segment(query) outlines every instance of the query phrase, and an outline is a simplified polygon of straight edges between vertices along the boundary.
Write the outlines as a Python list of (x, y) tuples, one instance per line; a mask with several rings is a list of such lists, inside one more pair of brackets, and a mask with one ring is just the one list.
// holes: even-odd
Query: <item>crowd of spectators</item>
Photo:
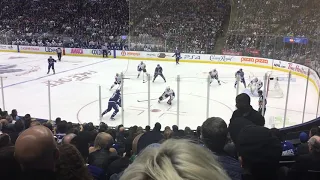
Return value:
[(21, 0), (13, 1), (5, 0), (0, 3), (1, 10), (0, 15), (0, 31), (3, 36), (8, 36), (7, 41), (14, 40), (15, 42), (17, 38), (27, 44), (34, 45), (54, 46), (54, 42), (69, 47), (81, 47), (98, 46), (105, 42), (120, 43), (118, 37), (123, 35), (127, 35), (129, 19), (128, 4), (127, 0), (113, 0), (109, 1), (95, 0), (86, 0), (82, 1), (72, 0), (68, 1), (34, 0), (29, 1)]
[[(319, 29), (320, 25), (318, 9), (319, 9), (319, 3), (313, 0), (302, 1), (296, 0), (270, 0), (262, 2), (247, 0), (236, 1), (233, 10), (234, 17), (229, 25), (228, 34), (225, 46), (225, 50), (231, 52), (239, 52), (244, 55), (257, 56), (301, 63), (302, 64), (309, 65), (311, 61), (317, 61), (320, 55), (318, 50), (320, 46), (319, 37)], [(284, 42), (282, 38), (286, 36), (291, 37), (301, 37), (308, 38), (308, 42), (307, 44)], [(311, 67), (315, 69), (316, 67)]]
[(264, 117), (251, 107), (249, 95), (241, 94), (236, 97), (236, 109), (233, 113), (228, 126), (223, 118), (211, 117), (206, 120), (194, 131), (187, 127), (183, 131), (176, 126), (162, 128), (161, 123), (156, 123), (152, 129), (148, 125), (144, 128), (133, 126), (127, 129), (121, 125), (114, 128), (102, 122), (99, 126), (95, 126), (91, 123), (83, 124), (73, 124), (58, 118), (54, 121), (39, 122), (28, 114), (23, 117), (18, 116), (18, 112), (13, 109), (10, 115), (5, 111), (1, 111), (0, 130), (0, 179), (55, 180), (130, 180), (134, 179), (139, 180), (148, 179), (163, 180), (192, 179), (206, 180), (210, 179), (225, 180), (286, 180), (318, 179), (320, 174), (320, 132), (319, 127), (312, 128), (309, 133), (301, 132), (297, 142), (285, 140), (282, 132), (275, 128), (271, 129), (264, 127), (265, 121)]
[[(138, 36), (143, 42), (143, 36), (147, 36), (156, 38), (161, 42), (159, 42), (163, 49), (165, 48), (172, 51), (176, 47), (180, 48), (183, 52), (190, 53), (199, 53), (202, 51), (213, 50), (216, 39), (222, 32), (223, 26), (226, 19), (230, 12), (230, 4), (225, 0), (212, 1), (202, 0), (203, 1), (195, 0), (182, 0), (172, 1), (154, 0), (149, 3), (141, 3), (133, 1), (130, 7), (130, 15), (132, 23), (130, 26), (130, 34), (133, 36)], [(146, 41), (140, 44), (152, 44), (147, 40), (153, 40), (148, 38)], [(136, 9), (141, 9), (144, 11), (136, 11)], [(135, 49), (139, 49), (138, 45)], [(167, 47), (164, 47), (165, 43)]]

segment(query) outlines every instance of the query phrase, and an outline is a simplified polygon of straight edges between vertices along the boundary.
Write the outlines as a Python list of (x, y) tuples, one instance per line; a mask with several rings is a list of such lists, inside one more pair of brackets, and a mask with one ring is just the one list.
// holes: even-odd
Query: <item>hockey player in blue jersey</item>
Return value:
[(116, 91), (109, 100), (108, 105), (108, 106), (107, 110), (104, 111), (101, 116), (103, 117), (105, 114), (109, 112), (113, 109), (114, 109), (113, 115), (112, 113), (110, 120), (114, 120), (114, 118), (119, 111), (119, 105), (121, 108), (121, 95), (120, 90), (116, 90)]
[(55, 74), (54, 63), (57, 61), (51, 57), (53, 56), (50, 56), (48, 59), (48, 70), (47, 74), (51, 73), (50, 72), (50, 68), (51, 69), (53, 70), (53, 74)]
[(166, 83), (166, 80), (163, 74), (163, 70), (161, 66), (160, 67), (159, 63), (155, 69), (154, 77), (153, 82), (154, 82), (157, 77), (157, 76), (161, 76)]
[[(244, 73), (242, 69), (238, 69), (240, 70), (236, 72), (235, 75), (236, 79), (239, 75), (240, 79), (240, 82), (243, 83), (245, 88), (246, 88), (246, 84), (244, 76)], [(234, 86), (236, 89), (237, 83), (237, 79)]]
[(180, 51), (176, 48), (174, 55), (171, 57), (174, 57), (175, 55), (176, 59), (176, 64), (179, 64), (179, 61), (181, 57), (181, 55)]

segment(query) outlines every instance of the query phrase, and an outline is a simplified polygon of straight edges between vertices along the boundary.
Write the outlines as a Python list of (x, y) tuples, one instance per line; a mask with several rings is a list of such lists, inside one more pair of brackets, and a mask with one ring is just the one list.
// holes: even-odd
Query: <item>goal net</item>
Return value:
[(269, 74), (267, 77), (267, 90), (266, 97), (277, 98), (282, 98), (284, 95), (283, 91), (280, 86), (279, 83), (279, 81), (278, 77), (275, 77), (271, 75), (273, 74)]

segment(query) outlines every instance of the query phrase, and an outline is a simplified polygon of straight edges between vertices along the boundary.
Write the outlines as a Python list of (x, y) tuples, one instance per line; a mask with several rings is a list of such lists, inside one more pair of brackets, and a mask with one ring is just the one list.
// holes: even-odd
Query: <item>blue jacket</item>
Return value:
[(224, 169), (228, 175), (232, 180), (241, 180), (241, 176), (243, 172), (243, 171), (240, 165), (240, 162), (234, 158), (230, 156), (229, 156), (225, 153), (214, 153), (214, 154), (216, 157), (216, 159), (219, 163)]

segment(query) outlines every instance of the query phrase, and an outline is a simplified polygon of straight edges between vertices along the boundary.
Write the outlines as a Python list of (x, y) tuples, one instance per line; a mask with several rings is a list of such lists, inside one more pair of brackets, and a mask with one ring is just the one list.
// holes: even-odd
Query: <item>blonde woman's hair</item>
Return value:
[(134, 161), (125, 171), (120, 180), (229, 180), (229, 178), (221, 167), (215, 159), (215, 157), (212, 152), (205, 148), (200, 145), (192, 143), (187, 140), (179, 140), (169, 139), (163, 143), (160, 147), (147, 147)]

